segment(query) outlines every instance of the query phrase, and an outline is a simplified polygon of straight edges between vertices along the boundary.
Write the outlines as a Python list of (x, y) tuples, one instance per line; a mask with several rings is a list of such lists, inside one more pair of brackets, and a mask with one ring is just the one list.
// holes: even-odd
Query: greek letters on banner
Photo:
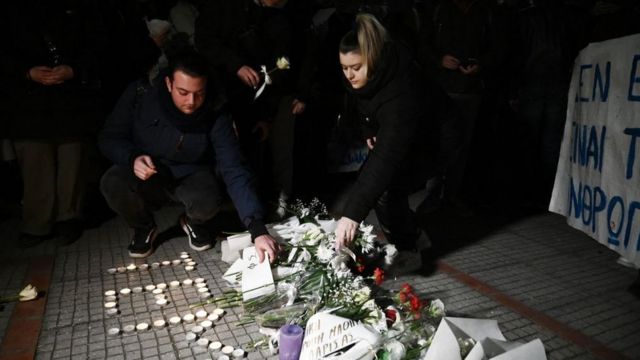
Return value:
[(581, 51), (575, 62), (568, 100), (567, 118), (553, 193), (549, 210), (566, 216), (569, 224), (591, 236), (599, 242), (614, 250), (636, 265), (640, 266), (640, 155), (640, 34), (591, 44)]

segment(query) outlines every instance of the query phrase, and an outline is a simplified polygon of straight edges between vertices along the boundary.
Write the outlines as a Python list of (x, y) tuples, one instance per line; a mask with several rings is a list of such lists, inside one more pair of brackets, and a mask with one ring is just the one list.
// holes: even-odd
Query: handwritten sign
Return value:
[[(329, 356), (333, 359), (371, 359), (374, 355), (370, 349), (378, 342), (380, 335), (374, 330), (370, 329), (360, 322), (330, 314), (324, 313), (318, 313), (311, 317), (307, 323), (305, 333), (300, 360), (309, 360), (322, 359)], [(351, 351), (359, 351), (356, 357)], [(363, 343), (368, 346), (359, 346), (359, 344)], [(365, 353), (359, 353), (361, 349)]]
[(566, 216), (570, 225), (586, 233), (601, 243), (616, 251), (634, 264), (640, 266), (640, 164), (635, 161), (640, 153), (640, 77), (640, 33), (600, 43), (593, 43), (581, 51), (575, 62), (569, 95), (567, 118), (552, 198), (549, 210)]

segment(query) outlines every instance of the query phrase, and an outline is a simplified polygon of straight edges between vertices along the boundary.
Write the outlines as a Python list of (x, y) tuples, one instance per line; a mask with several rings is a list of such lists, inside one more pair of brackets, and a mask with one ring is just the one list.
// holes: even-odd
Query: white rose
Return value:
[(390, 360), (398, 360), (402, 359), (405, 355), (406, 354), (406, 350), (403, 344), (400, 342), (396, 340), (392, 340), (384, 344), (384, 349), (388, 352)]
[(34, 286), (30, 284), (29, 284), (19, 293), (20, 301), (29, 301), (37, 298), (38, 294), (38, 289)]
[(288, 58), (283, 56), (277, 59), (276, 64), (277, 68), (281, 70), (289, 69), (290, 67), (289, 59)]

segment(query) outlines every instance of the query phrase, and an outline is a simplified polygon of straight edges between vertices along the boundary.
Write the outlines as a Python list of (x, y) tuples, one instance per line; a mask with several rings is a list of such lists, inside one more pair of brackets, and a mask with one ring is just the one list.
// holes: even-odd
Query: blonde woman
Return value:
[(382, 229), (390, 242), (396, 245), (401, 254), (397, 262), (415, 270), (420, 264), (417, 244), (428, 242), (425, 233), (418, 228), (408, 202), (408, 196), (422, 184), (431, 171), (437, 148), (437, 130), (435, 118), (446, 101), (446, 95), (423, 76), (420, 70), (415, 64), (408, 50), (392, 40), (384, 27), (371, 14), (361, 14), (356, 17), (356, 29), (348, 33), (342, 38), (339, 49), (339, 57), (350, 102), (356, 105), (357, 115), (346, 128), (359, 128), (370, 150), (353, 187), (348, 193), (336, 231), (337, 247), (349, 245), (353, 241), (359, 224), (373, 208)]

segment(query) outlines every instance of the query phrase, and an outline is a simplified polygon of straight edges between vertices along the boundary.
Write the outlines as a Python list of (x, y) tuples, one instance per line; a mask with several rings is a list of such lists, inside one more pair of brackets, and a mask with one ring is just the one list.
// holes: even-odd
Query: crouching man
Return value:
[(143, 258), (152, 254), (157, 230), (152, 211), (171, 201), (182, 203), (186, 212), (180, 219), (181, 226), (187, 235), (190, 247), (198, 251), (209, 249), (215, 239), (204, 224), (216, 215), (222, 200), (217, 179), (221, 177), (242, 220), (250, 232), (261, 262), (266, 252), (273, 261), (278, 249), (277, 243), (268, 233), (263, 222), (263, 210), (254, 189), (253, 177), (243, 163), (241, 152), (229, 115), (214, 103), (214, 95), (207, 92), (207, 65), (205, 59), (193, 50), (178, 55), (171, 61), (168, 71), (151, 84), (133, 83), (124, 92), (107, 121), (99, 137), (100, 151), (115, 164), (101, 178), (101, 190), (111, 208), (125, 219), (135, 232), (128, 248), (131, 258)]

